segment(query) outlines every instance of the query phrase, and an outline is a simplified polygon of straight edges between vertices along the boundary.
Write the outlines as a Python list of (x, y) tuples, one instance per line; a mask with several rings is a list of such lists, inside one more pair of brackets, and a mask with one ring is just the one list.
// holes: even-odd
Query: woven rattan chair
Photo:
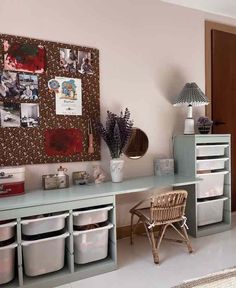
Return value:
[[(186, 244), (188, 249), (189, 253), (193, 252), (186, 230), (186, 217), (184, 216), (187, 196), (187, 191), (181, 190), (174, 191), (153, 196), (147, 199), (140, 202), (136, 205), (130, 210), (131, 216), (131, 229), (130, 240), (133, 245), (133, 235), (137, 226), (140, 222), (143, 223), (147, 235), (152, 248), (154, 263), (159, 264), (159, 251), (160, 245), (165, 233), (168, 226), (172, 227), (178, 234), (180, 239), (169, 239), (167, 240), (178, 242), (182, 242)], [(150, 207), (146, 208), (139, 208), (141, 204), (142, 204), (148, 200), (150, 201)], [(138, 222), (134, 228), (133, 222), (135, 214), (138, 218)], [(156, 233), (156, 236), (154, 233), (154, 229)]]

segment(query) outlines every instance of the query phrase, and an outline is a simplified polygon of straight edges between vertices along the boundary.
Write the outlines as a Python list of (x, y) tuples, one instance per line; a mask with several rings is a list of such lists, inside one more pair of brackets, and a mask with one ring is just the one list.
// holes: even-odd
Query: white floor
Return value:
[(195, 251), (191, 256), (182, 244), (178, 244), (169, 242), (163, 242), (160, 255), (161, 261), (161, 265), (154, 265), (149, 244), (145, 236), (136, 236), (134, 245), (130, 247), (129, 239), (123, 239), (118, 241), (118, 262), (119, 268), (115, 271), (107, 273), (61, 286), (60, 288), (140, 288), (169, 288), (181, 283), (186, 280), (198, 277), (224, 269), (236, 266), (236, 214), (233, 215), (233, 229), (229, 231), (196, 239), (190, 238)]

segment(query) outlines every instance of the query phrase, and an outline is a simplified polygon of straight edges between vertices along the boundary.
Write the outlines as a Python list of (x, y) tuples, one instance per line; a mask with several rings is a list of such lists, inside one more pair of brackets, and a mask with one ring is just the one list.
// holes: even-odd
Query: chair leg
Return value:
[(159, 264), (160, 261), (159, 258), (158, 250), (156, 246), (154, 232), (152, 227), (148, 232), (151, 240), (152, 251), (154, 263), (157, 264)]
[(134, 235), (133, 228), (133, 221), (134, 215), (135, 214), (131, 213), (131, 224), (130, 239), (130, 243), (132, 246), (133, 242), (133, 233)]
[(160, 246), (164, 236), (166, 229), (168, 226), (168, 224), (161, 226), (160, 231), (158, 237), (156, 246), (158, 251), (159, 251)]
[(186, 243), (189, 253), (192, 253), (193, 251), (193, 249), (190, 242), (187, 232), (185, 227), (184, 226), (182, 227), (181, 228), (185, 238)]

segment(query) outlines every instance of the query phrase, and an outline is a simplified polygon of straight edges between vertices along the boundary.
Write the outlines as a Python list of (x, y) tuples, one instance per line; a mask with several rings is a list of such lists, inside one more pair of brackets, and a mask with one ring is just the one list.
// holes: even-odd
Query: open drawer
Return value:
[(112, 205), (107, 205), (109, 206), (101, 207), (95, 207), (83, 209), (78, 210), (73, 212), (73, 224), (76, 226), (81, 226), (86, 225), (103, 222), (108, 220), (108, 211), (109, 211), (114, 208), (113, 207)]
[(197, 174), (197, 178), (198, 177), (202, 179), (202, 181), (200, 181), (196, 184), (197, 194), (197, 198), (199, 199), (209, 197), (213, 197), (223, 195), (224, 183), (224, 179), (226, 174), (228, 174), (228, 171), (222, 171), (220, 172), (207, 173), (201, 174)]
[(228, 159), (229, 158), (220, 158), (216, 159), (198, 159), (196, 162), (196, 169), (197, 171), (212, 170), (218, 170), (223, 169), (225, 168), (225, 164)]
[(230, 146), (226, 144), (220, 144), (218, 145), (214, 144), (216, 145), (210, 144), (212, 145), (197, 145), (196, 148), (196, 157), (202, 157), (224, 156), (225, 154), (225, 149)]

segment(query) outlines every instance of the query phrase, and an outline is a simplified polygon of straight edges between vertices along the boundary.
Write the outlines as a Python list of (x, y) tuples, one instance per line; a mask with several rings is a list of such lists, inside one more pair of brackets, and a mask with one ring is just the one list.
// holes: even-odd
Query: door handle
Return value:
[(226, 123), (227, 122), (219, 121), (214, 121), (214, 125), (218, 126), (219, 125), (225, 125)]

